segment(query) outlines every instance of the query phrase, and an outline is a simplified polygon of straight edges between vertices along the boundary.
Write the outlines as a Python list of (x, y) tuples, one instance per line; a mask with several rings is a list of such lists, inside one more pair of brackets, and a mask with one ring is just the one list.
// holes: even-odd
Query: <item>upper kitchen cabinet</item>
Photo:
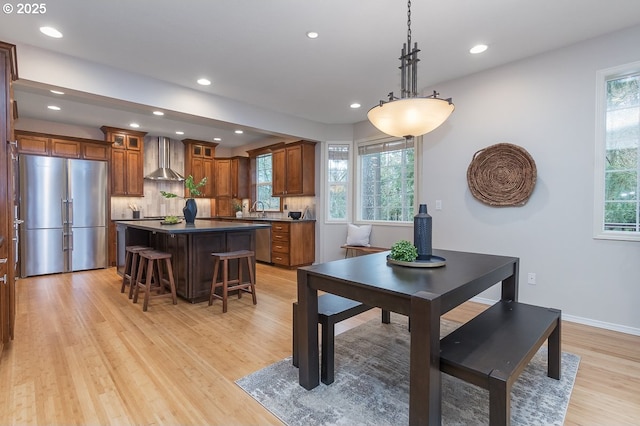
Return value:
[(299, 141), (293, 143), (287, 144), (272, 151), (273, 183), (273, 196), (315, 196), (315, 142), (303, 141)]
[(238, 156), (229, 158), (219, 158), (215, 160), (215, 173), (216, 197), (245, 198), (249, 198), (249, 158)]
[(183, 139), (182, 141), (185, 147), (185, 177), (191, 175), (193, 176), (195, 183), (200, 182), (202, 178), (207, 177), (207, 183), (201, 190), (205, 198), (211, 198), (215, 196), (214, 177), (214, 169), (215, 147), (219, 144), (191, 139)]
[(144, 179), (143, 170), (143, 148), (145, 132), (139, 132), (103, 126), (101, 129), (105, 135), (105, 140), (111, 143), (111, 196), (136, 196), (141, 197), (144, 195), (143, 190)]
[(110, 148), (108, 144), (101, 141), (40, 133), (24, 131), (15, 131), (18, 145), (18, 153), (25, 154), (92, 160), (109, 161)]

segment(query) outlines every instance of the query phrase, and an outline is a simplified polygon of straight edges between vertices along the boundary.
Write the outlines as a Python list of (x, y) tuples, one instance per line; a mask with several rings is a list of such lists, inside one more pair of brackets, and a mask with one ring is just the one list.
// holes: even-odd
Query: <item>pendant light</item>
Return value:
[(419, 136), (430, 132), (440, 126), (450, 115), (455, 108), (451, 98), (441, 99), (435, 90), (432, 95), (424, 97), (417, 96), (417, 64), (419, 60), (417, 56), (419, 50), (416, 42), (411, 50), (411, 0), (408, 0), (407, 43), (403, 45), (400, 59), (401, 63), (401, 97), (397, 99), (391, 91), (388, 101), (382, 101), (377, 105), (369, 110), (367, 115), (370, 122), (382, 132), (392, 136), (409, 138)]

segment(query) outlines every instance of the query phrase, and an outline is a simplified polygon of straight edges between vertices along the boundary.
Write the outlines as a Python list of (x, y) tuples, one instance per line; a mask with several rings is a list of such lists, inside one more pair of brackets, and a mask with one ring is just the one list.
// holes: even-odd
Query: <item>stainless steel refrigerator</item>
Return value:
[(21, 227), (21, 277), (102, 268), (108, 266), (107, 233), (107, 162), (25, 155), (20, 155), (19, 159), (20, 201), (19, 218), (25, 222)]

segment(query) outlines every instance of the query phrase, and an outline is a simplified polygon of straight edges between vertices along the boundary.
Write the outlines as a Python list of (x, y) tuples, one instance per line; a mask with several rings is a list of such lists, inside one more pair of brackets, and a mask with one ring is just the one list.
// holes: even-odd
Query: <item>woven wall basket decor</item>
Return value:
[(535, 186), (537, 174), (536, 166), (532, 157), (524, 148), (508, 143), (499, 143), (480, 150), (475, 153), (467, 171), (467, 179), (469, 188), (473, 196), (480, 201), (491, 206), (522, 206), (527, 202)]

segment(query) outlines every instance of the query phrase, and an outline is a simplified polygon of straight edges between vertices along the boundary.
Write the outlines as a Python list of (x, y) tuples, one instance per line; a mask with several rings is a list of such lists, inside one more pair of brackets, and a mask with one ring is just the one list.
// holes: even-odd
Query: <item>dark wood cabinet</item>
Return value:
[(46, 134), (24, 131), (16, 131), (17, 144), (19, 153), (24, 154), (48, 156), (105, 161), (109, 161), (110, 153), (110, 148), (107, 142), (57, 135)]
[(234, 214), (233, 207), (233, 199), (243, 199), (249, 197), (249, 157), (238, 157), (220, 158), (215, 160), (216, 210), (216, 215), (221, 216), (231, 216)]
[(280, 222), (272, 222), (272, 231), (271, 235), (272, 243), (272, 262), (276, 265), (289, 268), (293, 268), (301, 266), (310, 265), (315, 261), (315, 221), (302, 221)]
[(144, 182), (143, 168), (144, 162), (143, 157), (145, 132), (138, 132), (104, 126), (101, 129), (105, 135), (105, 140), (111, 143), (111, 196), (136, 196), (140, 197), (144, 196), (143, 186)]
[(273, 183), (273, 196), (315, 196), (315, 142), (303, 141), (299, 141), (293, 143), (287, 144), (272, 151)]
[[(185, 177), (192, 175), (196, 183), (200, 182), (202, 178), (207, 177), (207, 184), (200, 189), (204, 198), (213, 198), (215, 195), (215, 182), (214, 169), (215, 147), (219, 144), (209, 142), (190, 139), (183, 139), (183, 143), (185, 147)], [(187, 192), (186, 196), (188, 196), (188, 189)]]
[(13, 122), (14, 118), (12, 84), (18, 77), (15, 50), (15, 46), (4, 42), (0, 42), (0, 133), (1, 137), (0, 152), (0, 215), (0, 355), (6, 343), (14, 338), (15, 332), (16, 302), (15, 289), (16, 291), (15, 279), (17, 275), (16, 266), (18, 257), (16, 244), (13, 239), (16, 235), (14, 228), (15, 207), (18, 199), (15, 174), (17, 166), (17, 152), (15, 143), (9, 142), (14, 140)]

